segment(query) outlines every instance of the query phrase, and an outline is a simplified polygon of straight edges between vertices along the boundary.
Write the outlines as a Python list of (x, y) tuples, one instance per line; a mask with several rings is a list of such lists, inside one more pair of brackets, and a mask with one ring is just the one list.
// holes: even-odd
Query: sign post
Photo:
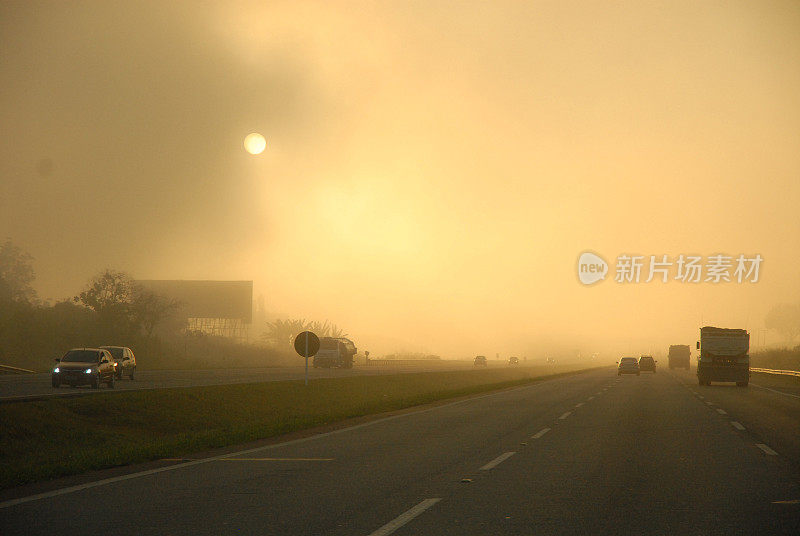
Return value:
[(308, 385), (308, 358), (316, 355), (320, 347), (320, 340), (315, 333), (308, 331), (304, 331), (295, 337), (294, 345), (295, 349), (299, 355), (305, 358), (305, 385)]

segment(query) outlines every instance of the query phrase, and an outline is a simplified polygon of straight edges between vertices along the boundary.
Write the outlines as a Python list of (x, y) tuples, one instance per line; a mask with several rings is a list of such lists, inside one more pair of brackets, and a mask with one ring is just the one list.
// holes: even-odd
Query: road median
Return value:
[(379, 376), (359, 376), (311, 380), (306, 388), (301, 380), (97, 394), (76, 398), (44, 400), (0, 405), (0, 455), (4, 462), (0, 469), (0, 489), (98, 469), (173, 457), (180, 457), (205, 450), (272, 437), (356, 417), (383, 413), (448, 399), (531, 383), (580, 371), (542, 367), (510, 367), (501, 369), (413, 373)]

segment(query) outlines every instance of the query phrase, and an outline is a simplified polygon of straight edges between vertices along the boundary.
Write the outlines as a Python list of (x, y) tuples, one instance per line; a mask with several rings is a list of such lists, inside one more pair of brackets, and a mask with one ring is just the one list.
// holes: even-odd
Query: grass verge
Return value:
[(190, 453), (266, 438), (346, 419), (401, 409), (445, 399), (526, 384), (554, 376), (552, 368), (522, 368), (432, 372), (376, 376), (361, 376), (312, 380), (307, 387), (300, 381), (273, 382), (94, 394), (89, 396), (0, 405), (0, 488), (99, 469), (169, 457), (180, 457)]

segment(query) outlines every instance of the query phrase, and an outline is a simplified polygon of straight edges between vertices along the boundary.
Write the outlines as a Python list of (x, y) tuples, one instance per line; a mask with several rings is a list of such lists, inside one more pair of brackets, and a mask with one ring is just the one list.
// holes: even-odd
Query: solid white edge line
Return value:
[(779, 394), (786, 396), (800, 399), (800, 396), (780, 391), (752, 383), (749, 384), (751, 385), (758, 388), (763, 389)]
[(483, 466), (478, 470), (486, 471), (492, 469), (507, 459), (517, 453), (515, 452), (506, 452)]
[(230, 453), (171, 465), (155, 469), (132, 473), (59, 489), (34, 495), (7, 500), (0, 503), (0, 509), (37, 500), (54, 497), (131, 479), (142, 477), (210, 462), (218, 460), (282, 447), (295, 445), (363, 428), (409, 416), (422, 414), (440, 409), (446, 408), (493, 396), (498, 396), (513, 391), (521, 390), (543, 385), (545, 382), (538, 382), (533, 384), (486, 394), (424, 409), (387, 417), (364, 423), (303, 438)]
[(534, 439), (539, 439), (549, 431), (552, 430), (548, 427), (546, 427), (538, 432), (534, 435), (531, 437)]
[(719, 414), (724, 415), (728, 414), (727, 413), (726, 411), (720, 408), (717, 408), (716, 410)]
[(768, 455), (776, 456), (778, 455), (776, 451), (775, 451), (765, 444), (761, 443), (757, 443), (756, 446), (766, 453)]
[(369, 536), (387, 536), (406, 524), (441, 500), (441, 498), (432, 498), (430, 499), (426, 499), (375, 531), (369, 534)]
[(738, 422), (736, 421), (730, 421), (731, 425), (735, 428), (739, 430), (745, 430), (745, 427)]
[(563, 420), (565, 419), (571, 415), (571, 411), (570, 413), (569, 411), (564, 413), (557, 419), (561, 420)]

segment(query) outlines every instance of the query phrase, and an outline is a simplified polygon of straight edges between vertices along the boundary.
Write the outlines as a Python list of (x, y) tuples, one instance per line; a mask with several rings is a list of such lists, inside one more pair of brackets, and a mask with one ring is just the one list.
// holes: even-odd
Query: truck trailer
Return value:
[(700, 339), (697, 343), (697, 348), (699, 352), (697, 368), (697, 374), (699, 385), (710, 385), (712, 381), (731, 382), (736, 382), (737, 386), (745, 387), (749, 384), (750, 370), (749, 347), (749, 333), (743, 329), (729, 329), (707, 326), (701, 328)]
[(352, 341), (346, 338), (321, 337), (320, 340), (320, 347), (313, 359), (313, 367), (319, 367), (352, 368), (357, 349)]
[(668, 365), (670, 369), (679, 368), (684, 368), (689, 371), (690, 367), (690, 349), (689, 345), (670, 345), (668, 355)]

